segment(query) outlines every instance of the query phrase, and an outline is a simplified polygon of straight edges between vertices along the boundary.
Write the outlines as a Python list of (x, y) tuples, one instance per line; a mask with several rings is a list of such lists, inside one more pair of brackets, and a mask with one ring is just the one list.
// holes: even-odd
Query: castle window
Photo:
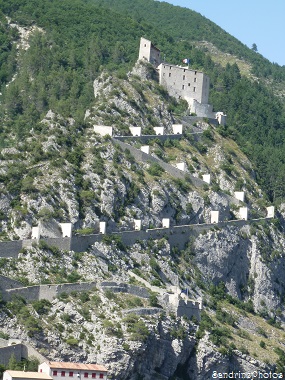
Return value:
[(170, 71), (172, 67), (173, 66), (170, 66)]
[(190, 87), (190, 83), (188, 83), (189, 88)]
[(69, 377), (73, 377), (73, 372), (69, 372)]
[(163, 73), (163, 76), (165, 76), (165, 73)]
[(186, 72), (186, 69), (184, 69), (184, 72)]
[(61, 371), (61, 376), (64, 377), (65, 377), (65, 371)]
[(195, 76), (194, 81), (195, 82), (197, 82), (197, 78)]
[(197, 71), (195, 71), (195, 75), (197, 75)]
[(148, 45), (144, 44), (144, 48), (145, 47)]
[(171, 73), (169, 73), (169, 77), (171, 77)]
[(182, 86), (182, 90), (184, 90), (185, 86), (183, 84)]
[(103, 379), (104, 378), (104, 374), (100, 373), (100, 379)]
[(53, 372), (53, 376), (57, 376), (57, 370), (54, 370)]
[(183, 80), (185, 80), (185, 75), (183, 75)]
[(193, 92), (196, 92), (196, 87), (193, 87)]
[(96, 373), (92, 373), (92, 378), (96, 378)]
[(88, 373), (86, 371), (84, 374), (84, 378), (88, 378)]

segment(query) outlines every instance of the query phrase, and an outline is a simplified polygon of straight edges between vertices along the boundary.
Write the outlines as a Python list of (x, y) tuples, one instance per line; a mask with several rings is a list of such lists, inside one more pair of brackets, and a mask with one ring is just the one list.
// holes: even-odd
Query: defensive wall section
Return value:
[(199, 322), (201, 318), (200, 315), (201, 311), (199, 306), (199, 302), (194, 302), (189, 300), (185, 302), (184, 300), (179, 300), (179, 301), (176, 313), (177, 317), (181, 317), (185, 316), (189, 318), (190, 319), (193, 317), (195, 317)]
[(155, 139), (157, 139), (163, 142), (167, 140), (181, 140), (179, 139), (183, 138), (183, 134), (166, 134), (162, 135), (151, 135), (131, 136), (114, 136), (113, 139), (116, 140), (129, 142), (127, 141), (138, 141), (142, 143), (146, 144), (150, 141), (152, 141)]
[(5, 258), (17, 258), (18, 256), (19, 251), (22, 249), (22, 241), (20, 240), (9, 241), (1, 242), (0, 245), (0, 257)]
[(99, 284), (96, 282), (84, 282), (80, 283), (71, 283), (43, 285), (39, 285), (24, 287), (18, 287), (18, 288), (2, 290), (2, 294), (4, 301), (8, 301), (12, 299), (13, 295), (18, 295), (22, 297), (28, 301), (32, 301), (37, 300), (46, 299), (50, 301), (59, 296), (60, 294), (65, 293), (69, 294), (73, 291), (81, 292), (84, 291), (90, 291)]
[(172, 176), (176, 178), (184, 179), (186, 174), (190, 178), (192, 183), (197, 187), (201, 187), (205, 184), (204, 181), (200, 180), (201, 179), (195, 177), (189, 173), (182, 171), (172, 165), (168, 164), (161, 160), (148, 154), (143, 152), (132, 146), (123, 142), (124, 141), (119, 141), (115, 139), (113, 139), (113, 141), (121, 146), (125, 151), (127, 148), (137, 161), (142, 162), (150, 162), (157, 163), (168, 173)]
[(10, 343), (14, 340), (12, 339), (8, 340), (1, 339), (0, 348), (0, 365), (8, 365), (10, 359), (13, 354), (18, 362), (22, 359), (27, 359), (31, 357), (35, 357), (37, 359), (41, 362), (47, 361), (45, 360), (47, 359), (26, 342), (14, 343), (16, 344)]
[(25, 356), (22, 356), (22, 344), (20, 343), (21, 344), (17, 344), (0, 348), (0, 363), (1, 365), (5, 365), (7, 366), (12, 355), (14, 355), (16, 360), (19, 362)]
[(0, 275), (0, 292), (3, 289), (9, 289), (18, 288), (22, 286), (23, 285), (19, 282), (9, 278), (5, 276)]
[[(204, 231), (208, 231), (214, 228), (224, 228), (231, 226), (241, 227), (245, 225), (253, 223), (259, 220), (268, 220), (268, 218), (260, 218), (262, 219), (244, 220), (235, 220), (216, 223), (175, 226), (168, 228), (159, 228), (136, 231), (137, 230), (118, 232), (113, 233), (113, 235), (119, 235), (124, 245), (129, 246), (135, 244), (137, 241), (151, 239), (160, 239), (166, 236), (172, 248), (175, 246), (180, 249), (184, 249), (185, 245), (191, 236), (195, 236)], [(75, 252), (83, 252), (87, 250), (96, 242), (102, 241), (104, 235), (100, 234), (93, 234), (91, 235), (76, 236), (69, 238), (59, 238), (47, 239), (43, 238), (42, 240), (48, 243), (49, 245), (57, 247), (60, 249), (64, 246), (66, 250), (71, 250)], [(28, 247), (35, 243), (35, 240), (26, 240), (20, 241), (16, 241), (22, 244), (16, 248), (19, 250), (13, 252), (12, 257), (17, 257), (23, 246), (24, 247)], [(3, 248), (1, 247), (3, 243), (0, 242), (0, 258)], [(70, 249), (65, 245), (68, 239), (70, 243), (69, 245)], [(5, 242), (5, 248), (9, 243), (10, 242)], [(12, 240), (11, 246), (15, 247)]]
[(116, 293), (119, 292), (131, 294), (141, 298), (144, 298), (148, 299), (149, 297), (149, 293), (146, 288), (128, 284), (125, 283), (109, 282), (106, 281), (101, 283), (101, 286), (103, 290), (110, 290)]

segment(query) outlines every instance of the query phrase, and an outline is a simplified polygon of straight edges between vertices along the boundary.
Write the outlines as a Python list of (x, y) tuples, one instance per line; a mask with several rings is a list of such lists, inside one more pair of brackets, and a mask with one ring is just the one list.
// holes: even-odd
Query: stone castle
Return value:
[(208, 104), (210, 84), (210, 78), (204, 73), (200, 71), (189, 69), (189, 66), (178, 66), (161, 61), (161, 51), (153, 45), (150, 41), (144, 38), (141, 38), (140, 43), (139, 56), (138, 60), (146, 60), (155, 66), (159, 74), (159, 83), (166, 88), (170, 95), (178, 99), (183, 99), (187, 101), (191, 113), (195, 113), (197, 116), (210, 118), (218, 120), (219, 124), (225, 125), (226, 121), (226, 116), (221, 112), (213, 112), (213, 108), (211, 104)]

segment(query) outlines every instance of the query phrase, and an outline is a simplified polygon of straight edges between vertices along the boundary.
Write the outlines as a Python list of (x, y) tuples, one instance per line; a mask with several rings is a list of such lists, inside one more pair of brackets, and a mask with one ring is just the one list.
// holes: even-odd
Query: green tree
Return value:
[(254, 52), (258, 52), (258, 49), (256, 43), (253, 43), (251, 48)]

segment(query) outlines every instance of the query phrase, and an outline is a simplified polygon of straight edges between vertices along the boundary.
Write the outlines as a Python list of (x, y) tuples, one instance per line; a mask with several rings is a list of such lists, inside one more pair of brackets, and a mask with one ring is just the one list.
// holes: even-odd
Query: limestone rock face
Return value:
[(229, 357), (224, 356), (213, 349), (213, 345), (209, 340), (206, 334), (199, 342), (196, 350), (190, 358), (187, 370), (187, 373), (190, 379), (201, 380), (216, 378), (216, 373), (226, 373), (237, 372), (252, 373), (256, 371), (270, 372), (271, 368), (263, 363), (243, 354), (237, 350), (234, 350), (233, 354)]
[(255, 310), (276, 310), (281, 304), (281, 300), (280, 295), (285, 284), (284, 271), (285, 260), (282, 256), (285, 242), (282, 234), (271, 228), (269, 236), (258, 232), (258, 238), (253, 230), (252, 232), (248, 226), (244, 226), (240, 231), (234, 227), (230, 227), (214, 230), (201, 235), (195, 240), (195, 261), (199, 268), (206, 277), (217, 284), (221, 281), (225, 283), (230, 294), (241, 299), (246, 299), (250, 296), (253, 300)]

